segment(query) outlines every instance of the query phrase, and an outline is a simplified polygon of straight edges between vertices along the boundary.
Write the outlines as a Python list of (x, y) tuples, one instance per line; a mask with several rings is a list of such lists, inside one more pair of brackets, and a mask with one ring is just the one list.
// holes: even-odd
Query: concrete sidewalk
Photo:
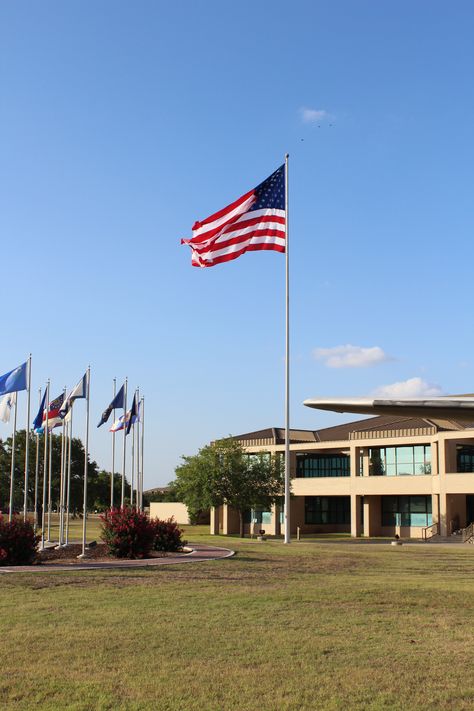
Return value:
[(30, 573), (63, 572), (94, 570), (123, 569), (154, 567), (166, 565), (174, 565), (184, 563), (193, 563), (227, 558), (234, 555), (234, 551), (226, 548), (201, 544), (192, 544), (187, 547), (190, 551), (183, 554), (178, 554), (160, 558), (127, 560), (121, 559), (108, 562), (84, 562), (67, 564), (61, 563), (52, 563), (41, 565), (11, 566), (0, 566), (0, 573), (19, 573), (26, 572)]

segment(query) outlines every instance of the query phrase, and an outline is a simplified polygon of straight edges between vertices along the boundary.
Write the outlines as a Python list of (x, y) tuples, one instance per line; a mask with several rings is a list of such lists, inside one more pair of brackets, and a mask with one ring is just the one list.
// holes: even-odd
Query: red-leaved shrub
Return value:
[(33, 526), (29, 521), (25, 521), (15, 516), (10, 522), (0, 515), (0, 565), (27, 565), (33, 563), (37, 554), (37, 546), (41, 536), (35, 535)]
[(155, 532), (154, 526), (146, 514), (128, 507), (110, 509), (101, 515), (102, 525), (101, 537), (108, 549), (109, 554), (115, 557), (132, 559), (139, 558), (144, 558), (148, 556), (153, 547)]
[(183, 530), (179, 528), (172, 516), (169, 520), (164, 520), (154, 519), (152, 522), (155, 534), (153, 548), (157, 551), (175, 552), (181, 550), (187, 542), (182, 539)]

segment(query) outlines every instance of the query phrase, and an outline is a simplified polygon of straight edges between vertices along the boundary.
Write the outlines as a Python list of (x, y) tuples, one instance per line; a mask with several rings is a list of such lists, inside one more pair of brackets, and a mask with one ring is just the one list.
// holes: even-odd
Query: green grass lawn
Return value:
[(0, 693), (1, 709), (115, 709), (178, 711), (246, 711), (417, 710), (442, 709), (470, 711), (474, 706), (474, 596), (473, 592), (474, 546), (410, 546), (292, 543), (290, 547), (276, 541), (261, 542), (207, 536), (191, 526), (185, 530), (187, 539), (233, 547), (238, 553), (233, 559), (143, 570), (65, 573), (0, 574), (0, 610), (1, 658)]

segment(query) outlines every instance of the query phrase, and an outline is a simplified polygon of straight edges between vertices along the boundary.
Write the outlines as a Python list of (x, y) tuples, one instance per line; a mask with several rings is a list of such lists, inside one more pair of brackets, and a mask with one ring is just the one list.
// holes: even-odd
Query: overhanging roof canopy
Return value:
[(469, 395), (434, 397), (428, 398), (410, 398), (394, 399), (372, 398), (322, 398), (308, 399), (303, 402), (305, 406), (317, 409), (330, 411), (372, 415), (401, 415), (426, 418), (447, 419), (453, 418), (459, 421), (474, 422), (474, 395)]

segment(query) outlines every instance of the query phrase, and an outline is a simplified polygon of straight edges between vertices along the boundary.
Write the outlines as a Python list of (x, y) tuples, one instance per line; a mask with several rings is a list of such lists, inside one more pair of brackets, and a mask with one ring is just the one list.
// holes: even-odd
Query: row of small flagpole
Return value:
[[(82, 556), (85, 556), (87, 529), (87, 496), (89, 440), (90, 366), (83, 377), (66, 399), (66, 388), (63, 392), (61, 408), (65, 407), (62, 424), (61, 443), (59, 507), (59, 547), (67, 546), (69, 542), (72, 432), (72, 420), (74, 400), (80, 398), (86, 399), (86, 417), (84, 450), (83, 517)], [(144, 414), (144, 396), (140, 400), (138, 388), (135, 394), (130, 412), (126, 410), (127, 390), (127, 378), (124, 385), (123, 408), (123, 457), (121, 507), (124, 507), (126, 462), (126, 436), (132, 429), (132, 476), (130, 504), (143, 511)], [(14, 408), (11, 460), (9, 510), (9, 520), (12, 521), (14, 491), (17, 418), (17, 395), (20, 390), (27, 390), (27, 414), (25, 452), (25, 468), (23, 518), (27, 520), (28, 496), (30, 422), (31, 370), (31, 353), (26, 363), (0, 378), (2, 385), (6, 384), (3, 392), (12, 394), (9, 403), (10, 410)], [(51, 542), (52, 489), (52, 429), (49, 425), (49, 415), (51, 410), (50, 381), (48, 380), (43, 398), (39, 389), (39, 410), (35, 423), (40, 419), (44, 421), (43, 478), (41, 536), (41, 549)], [(39, 427), (35, 427), (36, 445), (34, 500), (34, 527), (36, 532), (38, 526), (39, 482)], [(115, 441), (115, 407), (114, 410), (111, 485), (111, 495), (110, 506), (114, 507)], [(103, 415), (99, 426), (108, 420), (111, 411), (110, 406)], [(136, 457), (136, 486), (134, 491), (134, 477), (135, 455)], [(115, 403), (116, 381), (114, 378), (114, 399), (111, 404)], [(12, 382), (8, 386), (8, 377)]]
[[(131, 484), (130, 505), (143, 511), (143, 472), (144, 450), (144, 395), (140, 399), (139, 388), (136, 389), (130, 411), (127, 411), (127, 396), (128, 380), (126, 379), (124, 384), (117, 394), (116, 389), (116, 378), (113, 382), (113, 399), (109, 406), (104, 412), (99, 426), (106, 421), (112, 411), (114, 423), (112, 430), (112, 462), (110, 488), (110, 508), (114, 508), (114, 484), (116, 444), (115, 439), (116, 433), (115, 408), (119, 397), (124, 410), (123, 423), (122, 475), (121, 486), (121, 497), (120, 506), (124, 507), (125, 497), (126, 447), (126, 438), (130, 431), (132, 432), (131, 459)], [(135, 468), (136, 461), (136, 486), (134, 488)]]

